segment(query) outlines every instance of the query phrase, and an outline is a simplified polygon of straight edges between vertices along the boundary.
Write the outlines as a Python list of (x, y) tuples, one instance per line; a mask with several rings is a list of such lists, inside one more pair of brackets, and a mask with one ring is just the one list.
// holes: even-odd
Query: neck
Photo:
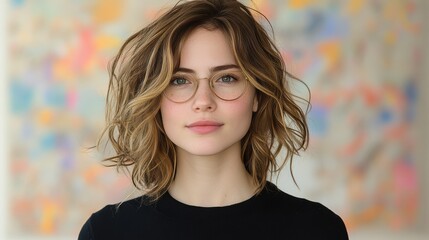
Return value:
[(241, 202), (250, 198), (255, 193), (256, 187), (250, 175), (247, 171), (240, 156), (240, 151), (235, 151), (235, 154), (226, 153), (222, 154), (207, 156), (197, 156), (186, 153), (178, 149), (178, 161), (175, 179), (169, 189), (171, 196), (179, 201), (189, 205), (206, 207), (225, 206)]

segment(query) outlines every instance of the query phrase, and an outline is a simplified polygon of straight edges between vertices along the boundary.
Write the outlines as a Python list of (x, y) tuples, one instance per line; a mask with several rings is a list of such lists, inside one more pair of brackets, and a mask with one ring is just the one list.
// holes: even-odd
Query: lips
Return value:
[(221, 127), (223, 126), (223, 124), (218, 122), (212, 121), (198, 121), (185, 126), (189, 129), (194, 132), (201, 134), (205, 134), (213, 132), (217, 130)]

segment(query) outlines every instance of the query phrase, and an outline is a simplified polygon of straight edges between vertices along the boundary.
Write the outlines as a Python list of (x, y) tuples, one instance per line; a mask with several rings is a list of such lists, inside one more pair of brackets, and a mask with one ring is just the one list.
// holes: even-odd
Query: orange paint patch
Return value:
[(53, 62), (53, 71), (54, 79), (72, 79), (74, 78), (74, 74), (72, 68), (72, 60), (73, 56), (72, 52), (69, 52), (69, 54), (58, 60)]
[(308, 7), (315, 3), (315, 1), (313, 0), (290, 0), (289, 2), (289, 6), (287, 7), (294, 9), (300, 9)]
[(42, 214), (40, 224), (40, 229), (43, 234), (50, 234), (54, 232), (55, 230), (55, 221), (57, 218), (59, 210), (59, 208), (55, 202), (54, 201), (45, 200), (42, 204)]
[(54, 116), (54, 115), (53, 111), (49, 110), (41, 110), (38, 115), (37, 118), (38, 122), (42, 125), (49, 125), (53, 122)]
[(355, 14), (361, 11), (362, 11), (362, 9), (365, 4), (364, 5), (364, 0), (350, 0), (352, 1), (348, 1), (348, 4), (346, 8), (347, 13), (351, 14)]
[(324, 58), (326, 61), (328, 70), (329, 69), (331, 69), (337, 65), (339, 61), (340, 55), (340, 46), (338, 42), (336, 41), (326, 41), (328, 42), (321, 43), (318, 48), (320, 53)]
[(112, 36), (97, 36), (95, 40), (95, 45), (97, 49), (97, 50), (110, 49), (114, 49), (119, 47), (121, 43), (121, 41), (119, 38)]
[(94, 7), (93, 12), (94, 21), (99, 24), (101, 24), (111, 22), (118, 19), (122, 14), (124, 5), (124, 1), (118, 0), (98, 0)]

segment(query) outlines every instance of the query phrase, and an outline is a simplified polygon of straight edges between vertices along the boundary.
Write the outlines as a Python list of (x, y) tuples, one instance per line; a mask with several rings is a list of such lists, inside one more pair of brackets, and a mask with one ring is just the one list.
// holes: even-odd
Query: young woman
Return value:
[(299, 107), (289, 89), (289, 81), (295, 80), (286, 71), (280, 54), (262, 27), (252, 16), (252, 11), (238, 1), (228, 0), (196, 0), (179, 3), (152, 23), (127, 40), (112, 64), (108, 100), (106, 132), (112, 145), (116, 151), (116, 155), (105, 160), (118, 167), (132, 167), (132, 179), (135, 186), (144, 191), (143, 196), (114, 205), (109, 205), (92, 215), (82, 228), (78, 239), (347, 239), (347, 233), (342, 219), (321, 204), (287, 195), (267, 180), (271, 174), (280, 170), (300, 150), (306, 148), (308, 141), (308, 131), (304, 113)]

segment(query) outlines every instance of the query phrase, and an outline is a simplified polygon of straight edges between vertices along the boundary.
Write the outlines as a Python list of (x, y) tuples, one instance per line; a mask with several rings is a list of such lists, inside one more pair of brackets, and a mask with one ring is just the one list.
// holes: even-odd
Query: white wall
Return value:
[[(424, 47), (422, 50), (424, 59), (422, 64), (420, 81), (421, 87), (419, 106), (419, 119), (417, 133), (419, 135), (419, 150), (418, 154), (421, 161), (419, 166), (420, 176), (425, 176), (421, 182), (422, 186), (421, 203), (424, 207), (419, 218), (421, 224), (420, 224), (419, 228), (429, 232), (429, 207), (427, 207), (427, 203), (429, 203), (429, 179), (428, 175), (429, 169), (429, 129), (428, 125), (429, 119), (429, 52), (429, 28), (423, 24), (422, 28), (424, 32), (421, 42)], [(424, 8), (422, 9), (424, 18), (422, 23), (427, 23), (429, 20), (429, 2), (424, 0)]]
[(6, 188), (7, 184), (5, 180), (8, 179), (5, 177), (7, 173), (6, 168), (7, 164), (6, 157), (7, 156), (6, 149), (5, 135), (6, 125), (6, 108), (7, 104), (6, 77), (7, 76), (6, 69), (7, 69), (6, 62), (6, 24), (7, 15), (6, 6), (6, 0), (0, 0), (0, 177), (1, 175), (0, 185), (0, 239), (4, 239), (5, 234), (7, 213), (6, 210), (6, 202), (7, 198), (6, 195), (7, 193)]

